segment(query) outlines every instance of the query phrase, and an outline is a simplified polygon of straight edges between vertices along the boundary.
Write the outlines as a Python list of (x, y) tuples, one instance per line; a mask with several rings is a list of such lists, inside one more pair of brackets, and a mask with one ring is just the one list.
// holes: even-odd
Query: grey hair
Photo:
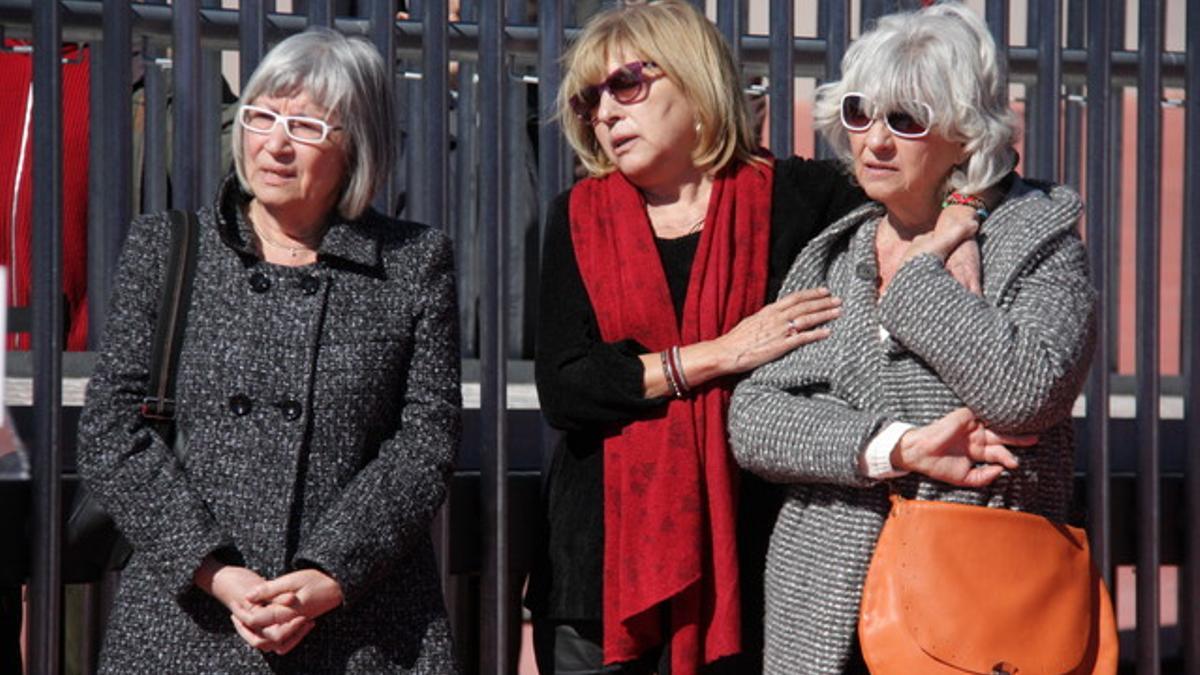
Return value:
[[(303, 92), (316, 104), (328, 111), (333, 123), (342, 127), (345, 135), (344, 145), (347, 161), (345, 182), (337, 206), (338, 214), (351, 220), (362, 214), (389, 173), (395, 154), (392, 132), (392, 105), (387, 92), (388, 70), (378, 50), (365, 40), (347, 37), (328, 28), (313, 28), (286, 38), (266, 54), (242, 91), (240, 104), (251, 104), (261, 96), (278, 97), (293, 96)], [(243, 189), (251, 192), (244, 172), (243, 131), (240, 124), (234, 124), (231, 136), (231, 147), (237, 175)]]
[(852, 44), (842, 60), (843, 79), (818, 87), (814, 107), (814, 124), (845, 163), (852, 164), (848, 134), (840, 122), (839, 110), (843, 93), (860, 91), (882, 110), (912, 109), (914, 100), (928, 104), (933, 112), (932, 130), (948, 139), (963, 142), (970, 158), (963, 164), (952, 169), (945, 188), (975, 194), (999, 182), (1016, 164), (1012, 146), (1018, 136), (1016, 118), (1009, 107), (1006, 84), (1000, 76), (994, 41), (980, 17), (957, 2), (943, 2), (915, 12), (896, 13), (879, 18), (876, 26)]

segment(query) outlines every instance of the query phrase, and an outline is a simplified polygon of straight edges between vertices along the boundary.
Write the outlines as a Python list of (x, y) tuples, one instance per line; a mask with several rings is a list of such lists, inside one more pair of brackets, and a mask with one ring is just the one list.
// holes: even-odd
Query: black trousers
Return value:
[[(536, 620), (534, 624), (534, 653), (540, 675), (661, 675), (670, 675), (670, 645), (654, 649), (635, 660), (606, 666), (603, 662), (601, 621), (572, 621)], [(753, 675), (761, 672), (761, 656), (757, 654), (745, 654), (722, 659), (701, 669), (703, 675)]]
[(558, 622), (551, 620), (534, 621), (534, 653), (540, 675), (653, 675), (670, 675), (669, 647), (655, 649), (636, 660), (617, 664), (603, 665), (601, 621)]

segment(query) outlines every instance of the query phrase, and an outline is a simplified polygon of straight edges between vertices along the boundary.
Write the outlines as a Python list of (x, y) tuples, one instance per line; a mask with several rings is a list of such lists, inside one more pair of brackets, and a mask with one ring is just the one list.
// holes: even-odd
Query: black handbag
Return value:
[[(195, 272), (200, 228), (194, 213), (174, 210), (168, 213), (171, 221), (171, 245), (164, 284), (162, 288), (150, 364), (150, 385), (141, 407), (141, 414), (181, 460), (186, 449), (185, 444), (175, 437), (175, 380)], [(64, 583), (85, 583), (99, 581), (106, 572), (123, 569), (133, 549), (84, 483), (79, 484), (65, 525), (62, 572)]]

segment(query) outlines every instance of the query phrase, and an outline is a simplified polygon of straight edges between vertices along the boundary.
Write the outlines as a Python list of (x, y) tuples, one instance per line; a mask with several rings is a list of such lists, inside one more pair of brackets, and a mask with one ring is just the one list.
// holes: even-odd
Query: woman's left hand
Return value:
[(915, 237), (905, 252), (901, 265), (912, 258), (925, 253), (931, 253), (944, 262), (946, 268), (959, 283), (976, 295), (982, 295), (980, 251), (975, 236), (980, 228), (974, 208), (962, 205), (952, 205), (943, 209), (933, 230)]
[[(341, 605), (345, 599), (340, 584), (330, 576), (316, 569), (302, 569), (262, 583), (250, 590), (245, 596), (245, 600), (254, 607), (250, 621), (239, 621), (235, 616), (235, 624), (240, 623), (239, 632), (244, 629), (265, 638), (270, 648), (265, 650), (281, 654), (288, 653), (312, 629), (315, 619)], [(282, 607), (288, 610), (282, 613), (277, 610)]]

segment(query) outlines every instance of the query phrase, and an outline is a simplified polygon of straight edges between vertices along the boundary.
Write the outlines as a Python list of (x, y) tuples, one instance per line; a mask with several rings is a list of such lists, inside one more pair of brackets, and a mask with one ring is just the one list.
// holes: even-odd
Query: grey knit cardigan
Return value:
[[(201, 210), (198, 266), (178, 377), (178, 427), (187, 446), (182, 462), (137, 414), (147, 386), (150, 345), (169, 242), (169, 222), (163, 214), (136, 219), (124, 247), (104, 343), (80, 423), (79, 469), (134, 546), (133, 557), (123, 574), (102, 650), (101, 672), (210, 673), (321, 672), (455, 673), (452, 645), (428, 525), (446, 495), (446, 482), (460, 441), (461, 410), (455, 281), (450, 243), (439, 231), (369, 213), (356, 221), (332, 223), (313, 266), (289, 267), (266, 264), (253, 252), (240, 208), (247, 198), (229, 179), (216, 208)], [(268, 655), (248, 646), (233, 630), (227, 609), (192, 584), (193, 571), (212, 552), (271, 578), (302, 567), (321, 568), (341, 583), (346, 604), (319, 618), (313, 631), (287, 656)]]
[(831, 325), (832, 335), (760, 368), (735, 389), (729, 420), (734, 455), (743, 467), (790, 488), (772, 537), (766, 571), (766, 671), (773, 673), (839, 673), (845, 668), (853, 645), (862, 586), (875, 542), (889, 507), (887, 487), (859, 474), (857, 458), (871, 438), (891, 421), (926, 425), (957, 407), (967, 406), (994, 431), (1039, 434), (1038, 445), (1020, 452), (1021, 467), (982, 490), (963, 490), (913, 474), (894, 481), (899, 491), (912, 497), (970, 503), (1034, 512), (1062, 522), (1070, 498), (1073, 460), (1071, 408), (1083, 382), (1092, 349), (1096, 294), (1088, 279), (1086, 254), (1076, 230), (1081, 203), (1072, 189), (1016, 180), (1006, 198), (980, 229), (983, 297), (973, 295), (956, 282), (933, 255), (918, 256), (903, 266), (877, 300), (874, 237), (882, 206), (869, 203), (829, 227), (800, 254), (786, 279), (783, 292), (824, 285), (844, 301), (843, 315)]

